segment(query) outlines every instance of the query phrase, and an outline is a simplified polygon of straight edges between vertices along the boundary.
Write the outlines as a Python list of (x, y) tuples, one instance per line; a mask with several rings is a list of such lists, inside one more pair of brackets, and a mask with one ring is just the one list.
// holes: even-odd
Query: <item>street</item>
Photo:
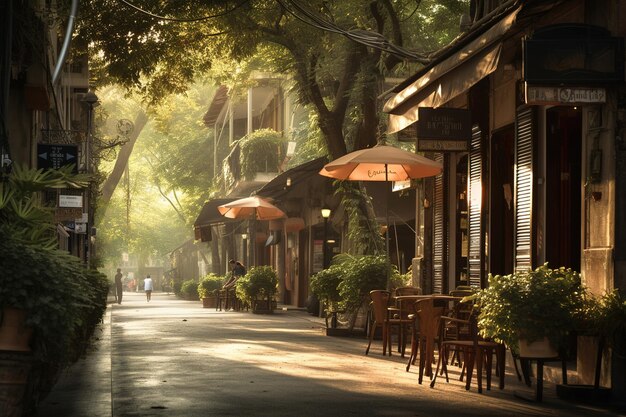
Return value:
[(543, 404), (534, 404), (514, 397), (513, 390), (530, 390), (518, 384), (512, 369), (507, 369), (506, 389), (501, 391), (496, 388), (479, 395), (474, 384), (468, 393), (458, 378), (458, 368), (451, 367), (450, 384), (441, 376), (434, 389), (417, 383), (418, 366), (413, 366), (410, 373), (405, 371), (406, 361), (396, 353), (390, 358), (381, 356), (381, 341), (374, 341), (369, 356), (364, 356), (365, 338), (329, 337), (324, 334), (323, 320), (298, 310), (278, 310), (272, 315), (258, 315), (247, 312), (223, 312), (202, 308), (201, 303), (178, 300), (171, 294), (155, 293), (148, 304), (144, 294), (126, 292), (122, 305), (112, 305), (94, 350), (65, 374), (41, 407), (39, 415), (47, 417), (152, 416), (208, 417), (213, 416), (533, 416), (601, 416), (621, 414), (586, 406), (578, 406), (560, 401), (554, 394), (554, 385), (546, 384)]

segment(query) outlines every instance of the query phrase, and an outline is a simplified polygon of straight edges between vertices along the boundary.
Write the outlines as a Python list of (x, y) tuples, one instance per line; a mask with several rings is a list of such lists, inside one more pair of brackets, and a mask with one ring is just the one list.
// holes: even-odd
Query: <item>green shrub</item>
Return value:
[(8, 238), (0, 239), (0, 306), (11, 306), (27, 310), (27, 325), (33, 328), (33, 351), (43, 361), (55, 361), (65, 364), (78, 358), (71, 354), (73, 342), (79, 339), (88, 338), (103, 314), (108, 290), (108, 282), (97, 272), (86, 271), (79, 259), (59, 250), (48, 249), (40, 245), (21, 242)]
[(250, 269), (244, 277), (240, 277), (236, 284), (236, 294), (239, 299), (252, 305), (258, 300), (270, 300), (276, 294), (278, 285), (278, 279), (275, 271), (269, 266), (257, 266)]
[(340, 265), (334, 264), (328, 268), (318, 272), (311, 277), (310, 283), (311, 291), (316, 295), (318, 299), (326, 303), (327, 308), (336, 308), (338, 303), (341, 299), (339, 291), (339, 285), (343, 279), (344, 273), (343, 269)]
[(576, 329), (581, 313), (585, 308), (585, 288), (581, 285), (580, 274), (567, 268), (550, 269), (546, 264), (538, 268), (502, 276), (489, 276), (489, 286), (470, 298), (476, 300), (480, 307), (478, 325), (482, 335), (505, 343), (515, 351), (520, 337), (532, 342), (547, 337), (555, 348), (566, 347), (568, 333)]
[(612, 349), (613, 354), (622, 358), (626, 357), (626, 300), (618, 288), (607, 293), (600, 299), (598, 327), (599, 334), (605, 337), (608, 344)]
[[(341, 298), (341, 304), (346, 311), (356, 312), (362, 305), (364, 300), (372, 289), (387, 289), (387, 276), (389, 265), (386, 257), (373, 255), (357, 256), (342, 255), (336, 258), (340, 263), (344, 276), (338, 288)], [(391, 279), (398, 275), (397, 269), (392, 265), (391, 275)]]
[(222, 287), (224, 283), (224, 279), (216, 274), (210, 273), (202, 279), (198, 285), (197, 291), (199, 298), (207, 298), (216, 294)]
[(195, 280), (191, 279), (192, 280), (187, 280), (182, 282), (180, 292), (180, 297), (186, 300), (199, 300), (198, 289), (198, 284)]
[(260, 129), (249, 134), (240, 140), (239, 145), (241, 150), (240, 157), (240, 165), (242, 178), (250, 180), (254, 178), (255, 174), (259, 172), (278, 172), (280, 163), (282, 162), (284, 154), (284, 145), (286, 140), (280, 133), (270, 129)]

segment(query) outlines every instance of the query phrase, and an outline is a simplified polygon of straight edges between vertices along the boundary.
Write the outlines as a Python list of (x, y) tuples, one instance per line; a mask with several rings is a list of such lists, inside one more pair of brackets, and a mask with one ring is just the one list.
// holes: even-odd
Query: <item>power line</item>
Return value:
[(340, 34), (355, 42), (377, 49), (402, 58), (422, 63), (428, 63), (429, 59), (424, 55), (390, 43), (382, 34), (372, 31), (358, 29), (352, 30), (346, 30), (331, 22), (308, 9), (295, 0), (277, 0), (278, 3), (289, 13), (299, 20), (313, 27), (330, 32)]
[[(160, 20), (185, 23), (186, 22), (195, 22), (207, 20), (223, 16), (234, 11), (249, 1), (250, 0), (244, 0), (239, 3), (232, 8), (223, 12), (212, 15), (202, 16), (204, 17), (186, 19), (182, 18), (172, 18), (155, 14), (145, 10), (138, 7), (126, 0), (118, 0), (122, 3), (129, 7), (130, 7), (139, 12)], [(222, 34), (227, 32), (216, 33), (218, 34)]]

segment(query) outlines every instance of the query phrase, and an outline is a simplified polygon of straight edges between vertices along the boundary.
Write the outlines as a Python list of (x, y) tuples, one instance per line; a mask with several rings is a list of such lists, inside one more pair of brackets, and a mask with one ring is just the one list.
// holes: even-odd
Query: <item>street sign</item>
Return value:
[(74, 173), (78, 172), (78, 145), (54, 144), (37, 144), (37, 167), (41, 169), (57, 169), (63, 166), (74, 164)]

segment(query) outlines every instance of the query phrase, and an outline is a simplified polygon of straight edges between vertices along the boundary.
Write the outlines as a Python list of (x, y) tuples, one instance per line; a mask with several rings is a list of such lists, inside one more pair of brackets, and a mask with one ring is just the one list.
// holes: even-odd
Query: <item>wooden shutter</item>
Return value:
[[(448, 240), (447, 235), (447, 214), (445, 186), (445, 174), (446, 170), (444, 165), (444, 171), (434, 179), (433, 214), (433, 284), (432, 289), (434, 294), (439, 294), (443, 293), (447, 274), (447, 244)], [(441, 153), (436, 153), (434, 158), (437, 162), (444, 163), (444, 155)]]
[(532, 214), (533, 198), (533, 139), (536, 134), (535, 111), (533, 107), (518, 108), (515, 126), (516, 141), (515, 148), (515, 166), (514, 235), (515, 271), (523, 271), (533, 267), (533, 218)]
[(468, 207), (468, 227), (469, 250), (468, 254), (469, 274), (469, 283), (473, 286), (482, 287), (481, 282), (483, 274), (483, 249), (482, 198), (483, 192), (482, 188), (483, 172), (482, 143), (482, 133), (478, 125), (473, 125), (469, 156)]

